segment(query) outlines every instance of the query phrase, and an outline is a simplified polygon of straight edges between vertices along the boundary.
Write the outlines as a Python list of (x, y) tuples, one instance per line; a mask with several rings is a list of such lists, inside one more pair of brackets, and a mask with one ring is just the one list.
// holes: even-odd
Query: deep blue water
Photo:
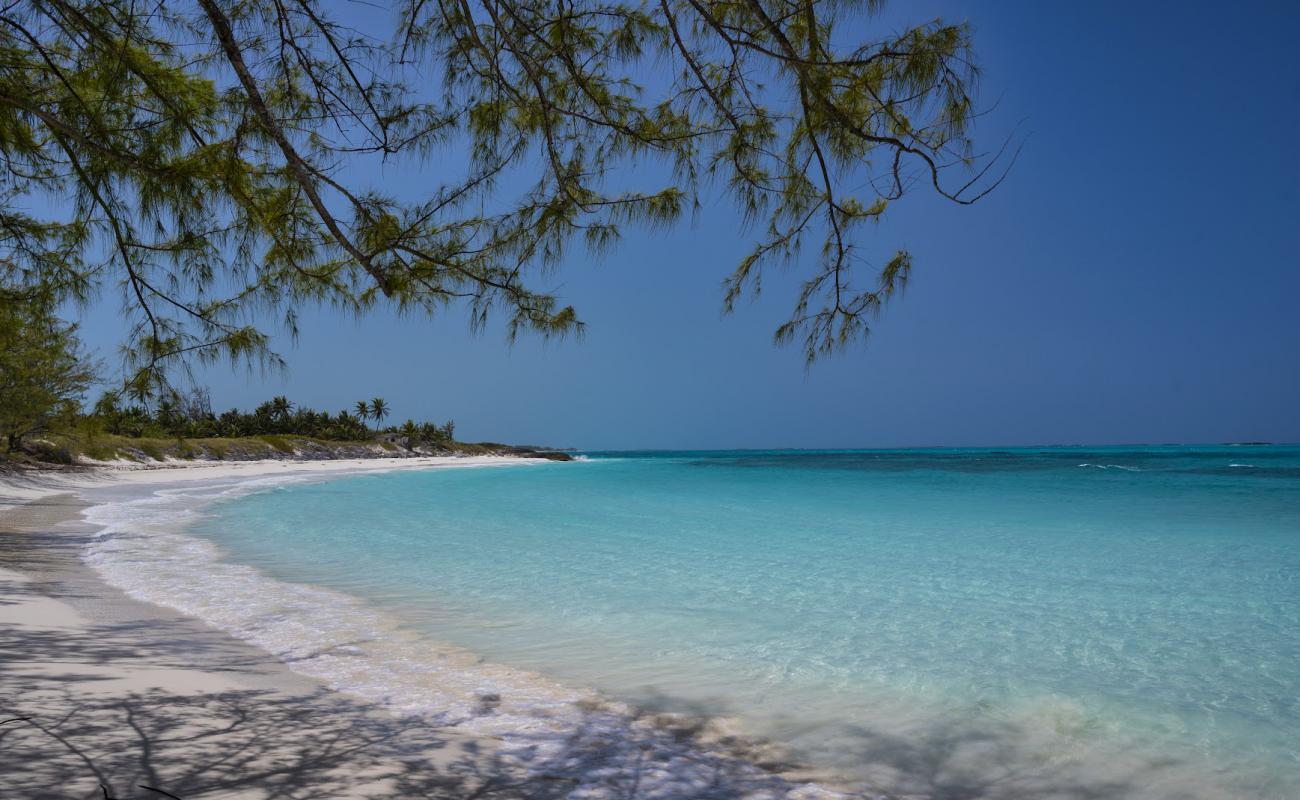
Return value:
[(1099, 797), (1297, 797), (1300, 787), (1300, 448), (1275, 446), (591, 453), (586, 461), (520, 467), (395, 473), (276, 488), (220, 505), (194, 532), (217, 543), (231, 561), (255, 565), (281, 581), (331, 587), (369, 602), (423, 637), (466, 647), (485, 658), (654, 707), (733, 717), (746, 730), (773, 738), (813, 765), (876, 790), (937, 796), (1073, 796), (1109, 786)]

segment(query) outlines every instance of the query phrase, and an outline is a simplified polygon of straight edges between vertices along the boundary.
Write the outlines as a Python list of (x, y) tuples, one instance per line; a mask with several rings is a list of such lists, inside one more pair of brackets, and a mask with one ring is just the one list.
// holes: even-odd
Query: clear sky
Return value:
[[(917, 190), (892, 210), (867, 245), (886, 253), (905, 246), (915, 256), (911, 286), (877, 321), (869, 342), (805, 370), (799, 348), (774, 348), (770, 333), (789, 313), (795, 277), (767, 282), (762, 299), (723, 319), (720, 284), (747, 248), (731, 205), (718, 195), (697, 219), (653, 235), (629, 231), (622, 246), (596, 263), (578, 249), (551, 283), (589, 324), (585, 339), (546, 343), (527, 338), (509, 347), (499, 326), (475, 337), (459, 312), (438, 319), (371, 317), (359, 321), (325, 312), (305, 314), (299, 344), (280, 343), (291, 367), (284, 377), (213, 371), (206, 375), (217, 407), (248, 406), (274, 394), (333, 411), (378, 394), (389, 400), (395, 418), (456, 419), (458, 438), (600, 448), (818, 447), (1141, 442), (1300, 441), (1300, 153), (1293, 142), (1300, 127), (1300, 3), (1172, 3), (895, 0), (884, 25), (939, 17), (971, 21), (984, 71), (981, 100), (999, 103), (984, 130), (989, 145), (1016, 122), (1030, 137), (1010, 180), (975, 207), (959, 208)], [(119, 333), (111, 299), (86, 315), (83, 329), (89, 344), (111, 360)], [(418, 185), (419, 174), (397, 173), (384, 179)]]

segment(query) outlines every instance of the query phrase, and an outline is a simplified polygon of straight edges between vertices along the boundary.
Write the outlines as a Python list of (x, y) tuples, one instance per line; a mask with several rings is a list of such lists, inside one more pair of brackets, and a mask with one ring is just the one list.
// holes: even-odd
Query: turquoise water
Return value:
[(220, 546), (229, 561), (253, 565), (281, 581), (330, 587), (382, 609), (415, 635), (464, 647), (486, 659), (658, 709), (722, 716), (789, 749), (790, 757), (865, 790), (932, 797), (1298, 797), (1300, 782), (1300, 447), (1206, 447), (591, 454), (587, 461), (504, 468), (393, 473), (279, 487), (222, 504), (192, 531)]

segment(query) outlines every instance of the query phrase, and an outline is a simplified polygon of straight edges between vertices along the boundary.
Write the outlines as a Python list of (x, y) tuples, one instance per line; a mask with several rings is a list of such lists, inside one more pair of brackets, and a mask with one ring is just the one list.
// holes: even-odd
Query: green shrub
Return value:
[(93, 442), (88, 442), (82, 446), (82, 453), (89, 458), (102, 461), (111, 460), (119, 457), (119, 451), (112, 444)]
[(72, 453), (66, 448), (48, 441), (38, 440), (27, 444), (26, 449), (33, 459), (44, 462), (69, 465), (75, 462)]
[(279, 451), (284, 453), (293, 454), (295, 451), (294, 445), (283, 437), (275, 435), (262, 435), (257, 438)]

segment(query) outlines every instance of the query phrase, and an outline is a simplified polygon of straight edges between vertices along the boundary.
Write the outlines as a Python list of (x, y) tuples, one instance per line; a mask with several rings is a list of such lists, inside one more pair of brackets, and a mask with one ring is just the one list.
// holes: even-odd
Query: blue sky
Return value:
[[(904, 246), (915, 256), (912, 284), (876, 322), (869, 342), (805, 369), (799, 349), (773, 347), (770, 333), (789, 311), (796, 274), (767, 283), (763, 297), (723, 319), (720, 284), (747, 247), (729, 202), (716, 195), (696, 219), (658, 233), (629, 232), (621, 246), (598, 261), (575, 254), (551, 283), (589, 324), (584, 339), (548, 343), (526, 338), (509, 347), (499, 327), (471, 336), (465, 316), (454, 311), (436, 320), (372, 316), (359, 321), (322, 311), (304, 314), (299, 344), (280, 343), (291, 367), (286, 376), (254, 376), (219, 369), (206, 374), (217, 406), (250, 405), (277, 393), (316, 407), (338, 409), (375, 394), (387, 397), (396, 418), (456, 419), (458, 437), (596, 448), (806, 447), (1141, 442), (1300, 441), (1300, 157), (1292, 141), (1300, 123), (1300, 62), (1293, 49), (1300, 4), (948, 2), (894, 2), (883, 25), (940, 17), (971, 21), (984, 71), (981, 99), (998, 107), (981, 130), (990, 144), (1017, 122), (1030, 138), (1007, 184), (974, 207), (956, 207), (917, 190), (892, 210), (866, 244), (887, 253)], [(120, 332), (111, 299), (86, 313), (82, 329), (92, 347), (111, 358)], [(416, 185), (418, 174), (386, 177)]]

